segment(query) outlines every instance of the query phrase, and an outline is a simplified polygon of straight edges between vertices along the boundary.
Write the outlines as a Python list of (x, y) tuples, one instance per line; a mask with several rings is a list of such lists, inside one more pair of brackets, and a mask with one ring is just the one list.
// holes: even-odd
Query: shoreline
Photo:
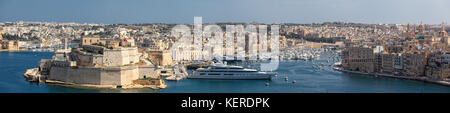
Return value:
[(383, 77), (392, 78), (408, 80), (419, 81), (429, 83), (445, 86), (450, 87), (450, 83), (449, 81), (441, 80), (433, 80), (429, 78), (425, 77), (419, 77), (401, 76), (397, 76), (392, 74), (378, 73), (370, 73), (355, 71), (346, 70), (341, 68), (335, 67), (333, 67), (334, 70), (339, 71), (344, 73), (348, 73), (357, 74), (373, 76), (377, 77), (379, 76)]
[(33, 51), (31, 50), (26, 49), (12, 50), (4, 49), (0, 49), (0, 52), (21, 52), (25, 51), (23, 52), (28, 51)]
[(135, 84), (120, 86), (122, 87), (118, 88), (117, 85), (99, 85), (85, 84), (81, 84), (69, 83), (60, 81), (50, 80), (45, 80), (45, 83), (56, 85), (61, 85), (71, 87), (81, 87), (96, 88), (100, 88), (117, 89), (133, 89), (144, 88), (148, 88), (156, 90), (165, 88), (168, 86), (166, 85), (143, 85)]

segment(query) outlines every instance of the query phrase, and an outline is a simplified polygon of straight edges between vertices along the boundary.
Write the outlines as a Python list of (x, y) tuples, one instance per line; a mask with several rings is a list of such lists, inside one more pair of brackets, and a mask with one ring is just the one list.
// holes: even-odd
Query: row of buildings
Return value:
[(449, 47), (450, 43), (449, 38), (444, 26), (438, 31), (426, 30), (423, 24), (420, 24), (418, 30), (410, 30), (409, 25), (407, 30), (403, 34), (404, 38), (381, 38), (372, 40), (372, 43), (365, 43), (359, 40), (358, 41), (352, 40), (347, 40), (346, 47), (342, 52), (341, 56), (342, 60), (342, 65), (345, 70), (358, 71), (370, 73), (384, 73), (402, 76), (427, 77), (434, 79), (447, 79), (450, 75), (450, 51)]
[(19, 45), (20, 41), (14, 40), (4, 40), (3, 38), (3, 34), (5, 33), (1, 32), (0, 33), (0, 50), (5, 50), (12, 51), (17, 50), (19, 49)]

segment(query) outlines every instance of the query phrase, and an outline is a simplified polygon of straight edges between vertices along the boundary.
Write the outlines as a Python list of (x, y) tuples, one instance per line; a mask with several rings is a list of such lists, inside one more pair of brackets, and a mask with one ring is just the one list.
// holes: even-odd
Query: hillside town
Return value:
[(448, 34), (446, 30), (447, 25), (443, 23), (439, 26), (434, 26), (422, 24), (416, 25), (407, 24), (405, 29), (395, 33), (397, 36), (364, 38), (357, 38), (347, 39), (345, 43), (345, 48), (342, 52), (342, 56), (341, 57), (342, 61), (341, 65), (344, 71), (384, 76), (399, 78), (403, 78), (431, 82), (447, 85), (449, 84), (450, 68), (449, 66), (450, 60), (449, 46), (450, 42)]

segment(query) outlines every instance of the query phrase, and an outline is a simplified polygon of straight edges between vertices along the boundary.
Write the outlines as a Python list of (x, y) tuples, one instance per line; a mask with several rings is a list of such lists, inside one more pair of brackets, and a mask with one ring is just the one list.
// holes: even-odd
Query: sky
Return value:
[(129, 24), (140, 23), (193, 23), (194, 16), (201, 16), (203, 19), (203, 23), (228, 22), (244, 22), (248, 23), (254, 21), (262, 23), (312, 23), (331, 22), (338, 21), (343, 22), (366, 23), (379, 24), (383, 23), (398, 24), (404, 24), (409, 23), (416, 24), (422, 22), (426, 24), (439, 24), (443, 22), (450, 22), (450, 0), (0, 0), (0, 22), (13, 22), (17, 21), (38, 22), (65, 22), (110, 24), (125, 23)]

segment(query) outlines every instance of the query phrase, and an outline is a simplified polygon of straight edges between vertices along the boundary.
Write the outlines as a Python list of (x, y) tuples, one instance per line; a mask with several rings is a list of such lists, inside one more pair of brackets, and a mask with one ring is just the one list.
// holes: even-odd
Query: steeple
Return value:
[(378, 26), (374, 25), (373, 32), (377, 32), (377, 27)]
[(411, 32), (410, 28), (410, 24), (408, 22), (407, 27), (407, 32), (410, 33)]
[(424, 35), (425, 31), (425, 26), (422, 21), (421, 24), (419, 26), (419, 33), (422, 35)]
[(442, 37), (446, 37), (447, 35), (447, 33), (445, 28), (445, 24), (444, 21), (441, 25), (441, 30), (439, 32), (439, 36)]

